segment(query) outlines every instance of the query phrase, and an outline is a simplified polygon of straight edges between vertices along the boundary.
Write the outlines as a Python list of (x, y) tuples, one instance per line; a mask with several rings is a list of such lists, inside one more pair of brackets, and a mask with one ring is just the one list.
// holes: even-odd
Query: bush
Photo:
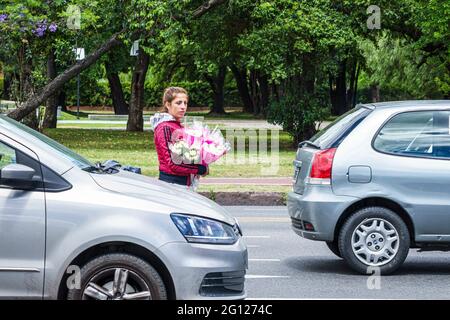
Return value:
[(316, 122), (321, 121), (330, 115), (330, 106), (327, 100), (327, 96), (319, 94), (311, 95), (305, 95), (301, 96), (295, 93), (290, 93), (280, 98), (278, 101), (274, 100), (271, 101), (268, 108), (267, 120), (271, 123), (281, 125), (284, 131), (288, 132), (293, 138), (294, 145), (301, 141), (310, 139), (316, 132)]

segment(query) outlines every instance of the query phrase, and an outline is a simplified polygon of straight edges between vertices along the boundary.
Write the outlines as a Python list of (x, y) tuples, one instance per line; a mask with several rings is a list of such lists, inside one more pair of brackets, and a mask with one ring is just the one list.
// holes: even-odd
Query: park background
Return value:
[[(233, 196), (263, 192), (263, 196), (278, 194), (282, 200), (289, 189), (297, 143), (312, 136), (319, 128), (345, 113), (358, 103), (418, 99), (448, 99), (450, 91), (450, 73), (449, 32), (450, 2), (443, 0), (340, 1), (322, 0), (303, 1), (291, 0), (192, 0), (72, 1), (0, 0), (0, 107), (2, 112), (35, 128), (95, 162), (113, 159), (123, 164), (141, 167), (144, 174), (157, 177), (158, 169), (152, 133), (149, 129), (148, 117), (160, 108), (163, 89), (168, 86), (182, 86), (188, 90), (190, 97), (189, 116), (203, 116), (207, 124), (212, 127), (244, 129), (255, 128), (268, 129), (279, 128), (279, 171), (260, 181), (263, 161), (212, 165), (210, 178), (217, 180), (204, 179), (200, 189), (216, 201), (218, 192), (228, 192)], [(78, 62), (73, 51), (76, 47), (85, 49), (86, 57)], [(138, 43), (138, 55), (131, 48)], [(248, 159), (256, 156), (247, 151)]]

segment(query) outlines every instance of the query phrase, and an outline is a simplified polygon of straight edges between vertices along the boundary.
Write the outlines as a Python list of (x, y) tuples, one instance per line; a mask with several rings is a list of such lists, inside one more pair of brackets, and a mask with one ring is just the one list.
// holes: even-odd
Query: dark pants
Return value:
[(159, 176), (159, 180), (171, 183), (187, 186), (188, 182), (188, 177), (186, 176), (180, 176), (164, 173), (166, 172), (160, 171)]

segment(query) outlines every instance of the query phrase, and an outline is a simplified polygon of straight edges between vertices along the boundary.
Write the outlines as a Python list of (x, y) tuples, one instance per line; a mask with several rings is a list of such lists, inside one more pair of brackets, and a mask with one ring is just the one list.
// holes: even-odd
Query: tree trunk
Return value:
[[(313, 60), (311, 56), (305, 55), (303, 60), (302, 85), (304, 88), (302, 91), (306, 93), (307, 95), (312, 97), (316, 95), (316, 81), (317, 67)], [(299, 137), (300, 141), (296, 141), (299, 142), (303, 140), (308, 140), (317, 132), (315, 122), (309, 121), (305, 125)]]
[[(57, 92), (48, 98), (44, 116), (44, 119), (42, 124), (42, 128), (56, 128), (57, 124), (57, 116), (58, 96)], [(47, 65), (47, 77), (49, 82), (53, 80), (57, 76), (56, 63), (55, 54), (52, 49), (48, 56)]]
[(208, 11), (226, 2), (228, 0), (209, 0), (203, 4), (199, 7), (193, 12), (193, 17), (195, 18), (199, 18), (205, 14)]
[(348, 86), (346, 94), (347, 94), (346, 101), (347, 101), (346, 110), (348, 110), (354, 106), (354, 97), (355, 81), (357, 81), (356, 77), (357, 69), (357, 62), (356, 58), (352, 61), (352, 65), (350, 73), (350, 79), (349, 86)]
[(58, 95), (57, 100), (57, 105), (60, 106), (61, 106), (61, 111), (67, 112), (66, 99), (66, 94), (64, 90), (61, 90)]
[(129, 106), (129, 115), (127, 125), (127, 131), (143, 131), (143, 110), (145, 101), (144, 98), (145, 80), (149, 65), (149, 55), (142, 50), (140, 50), (135, 66), (132, 77), (131, 90), (131, 94)]
[[(32, 78), (32, 61), (30, 56), (26, 53), (26, 49), (25, 45), (22, 45), (19, 50), (18, 54), (19, 70), (19, 89), (17, 92), (17, 97), (14, 97), (14, 100), (20, 103), (28, 99), (29, 97), (34, 95), (34, 88)], [(32, 112), (22, 119), (22, 123), (28, 126), (33, 129), (38, 130), (39, 126), (39, 121), (36, 112)]]
[(371, 96), (372, 102), (380, 102), (380, 89), (379, 85), (373, 84), (370, 88), (371, 92)]
[(353, 96), (353, 100), (352, 98), (353, 103), (352, 107), (355, 107), (357, 102), (357, 97), (358, 81), (361, 68), (360, 64), (357, 64), (355, 80), (354, 87)]
[(260, 98), (258, 84), (257, 77), (258, 79), (258, 72), (254, 70), (250, 70), (250, 86), (251, 98), (253, 106), (253, 112), (254, 116), (259, 114), (261, 109), (260, 106)]
[(2, 98), (6, 100), (10, 100), (10, 96), (11, 80), (11, 76), (10, 74), (5, 72), (4, 75), (3, 90), (2, 94)]
[(270, 93), (269, 90), (268, 80), (266, 75), (261, 75), (258, 77), (259, 89), (260, 87), (261, 100), (260, 98), (261, 104), (260, 111), (259, 115), (264, 116), (267, 114), (267, 110), (269, 102), (269, 97)]
[(119, 76), (118, 72), (113, 70), (111, 64), (107, 62), (105, 65), (107, 77), (109, 84), (111, 93), (111, 97), (115, 115), (127, 115), (129, 112), (129, 107), (125, 100), (123, 89)]
[(244, 107), (243, 106), (243, 111), (249, 113), (253, 113), (254, 109), (254, 108), (250, 94), (248, 84), (246, 72), (246, 70), (240, 71), (237, 67), (237, 66), (233, 64), (229, 67), (232, 71), (235, 78), (238, 90), (239, 93)]
[(84, 60), (77, 63), (59, 75), (52, 81), (45, 86), (39, 93), (33, 95), (28, 99), (18, 108), (8, 113), (8, 116), (16, 120), (20, 120), (40, 106), (43, 103), (51, 96), (61, 89), (63, 85), (75, 77), (81, 72), (89, 67), (93, 64), (104, 54), (120, 43), (121, 42), (117, 39), (121, 32), (115, 34), (99, 48), (91, 54), (87, 56)]
[(219, 66), (218, 74), (214, 77), (206, 77), (213, 91), (214, 101), (209, 114), (225, 114), (224, 103), (224, 85), (227, 68), (226, 66)]
[(346, 59), (340, 63), (339, 70), (334, 82), (335, 86), (334, 93), (334, 103), (332, 106), (332, 114), (337, 116), (342, 114), (346, 112), (347, 108), (347, 95), (346, 72)]

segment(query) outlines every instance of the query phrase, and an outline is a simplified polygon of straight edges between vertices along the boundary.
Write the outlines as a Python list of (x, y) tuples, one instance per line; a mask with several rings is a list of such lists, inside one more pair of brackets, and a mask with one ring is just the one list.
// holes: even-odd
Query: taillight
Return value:
[(333, 148), (324, 150), (315, 153), (310, 174), (310, 179), (331, 179), (331, 172), (332, 168), (333, 160), (336, 150), (336, 148)]

